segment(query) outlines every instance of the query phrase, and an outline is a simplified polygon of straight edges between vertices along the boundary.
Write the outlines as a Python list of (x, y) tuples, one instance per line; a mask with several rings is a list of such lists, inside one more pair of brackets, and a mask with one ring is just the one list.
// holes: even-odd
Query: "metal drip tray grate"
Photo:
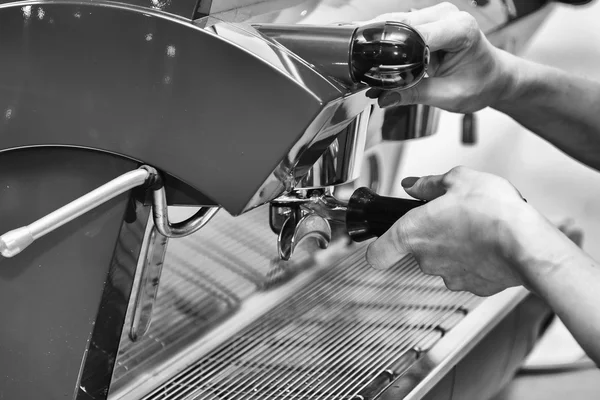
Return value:
[(415, 354), (428, 349), (449, 329), (461, 320), (464, 316), (480, 299), (472, 295), (448, 291), (439, 278), (423, 275), (412, 258), (405, 258), (398, 266), (386, 271), (374, 271), (364, 261), (365, 246), (361, 246), (348, 257), (330, 268), (318, 281), (302, 290), (209, 353), (146, 397), (145, 400), (256, 399), (351, 399), (364, 392), (382, 372), (391, 368), (395, 371), (408, 368), (415, 359)]
[[(202, 336), (206, 331), (234, 313), (243, 301), (255, 293), (269, 288), (292, 277), (306, 267), (310, 258), (306, 249), (300, 249), (291, 262), (273, 264), (272, 260), (276, 257), (276, 237), (265, 223), (268, 219), (267, 209), (262, 208), (234, 218), (224, 212), (219, 213), (206, 227), (191, 236), (169, 241), (156, 302), (149, 331), (138, 341), (132, 342), (128, 335), (132, 315), (127, 315), (110, 390), (117, 390), (129, 384), (130, 380), (145, 373), (152, 373), (156, 366)], [(182, 213), (182, 209), (174, 209), (175, 220)]]

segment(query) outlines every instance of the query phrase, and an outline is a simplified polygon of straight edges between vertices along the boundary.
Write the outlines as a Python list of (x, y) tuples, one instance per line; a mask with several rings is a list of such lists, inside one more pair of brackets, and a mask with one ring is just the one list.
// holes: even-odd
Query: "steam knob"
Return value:
[(376, 22), (358, 27), (350, 25), (327, 26), (301, 25), (258, 24), (252, 26), (263, 34), (282, 45), (312, 65), (321, 72), (347, 85), (365, 84), (374, 87), (386, 89), (408, 88), (417, 84), (425, 75), (430, 58), (429, 48), (418, 31), (406, 24), (398, 22)]
[(370, 86), (387, 89), (398, 88), (408, 88), (417, 84), (425, 75), (430, 57), (429, 49), (421, 35), (413, 28), (403, 23), (395, 22), (384, 22), (361, 26), (355, 30), (350, 59), (352, 72), (355, 81), (365, 83)]

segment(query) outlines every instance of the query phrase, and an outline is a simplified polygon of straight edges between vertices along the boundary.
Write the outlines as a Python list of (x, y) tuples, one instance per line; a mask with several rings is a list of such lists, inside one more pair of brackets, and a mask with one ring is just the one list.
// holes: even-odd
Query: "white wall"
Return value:
[[(414, 141), (407, 145), (402, 163), (401, 176), (442, 173), (456, 165), (464, 165), (503, 176), (511, 181), (533, 205), (553, 220), (572, 216), (578, 226), (584, 230), (584, 249), (600, 261), (600, 173), (583, 166), (572, 160), (507, 117), (491, 109), (487, 109), (478, 113), (479, 131), (478, 145), (471, 147), (460, 145), (460, 115), (445, 113), (441, 116), (438, 134), (433, 137)], [(556, 66), (600, 81), (600, 2), (596, 1), (590, 5), (579, 7), (558, 6), (534, 37), (522, 55), (529, 59)], [(398, 184), (398, 194), (402, 190)]]

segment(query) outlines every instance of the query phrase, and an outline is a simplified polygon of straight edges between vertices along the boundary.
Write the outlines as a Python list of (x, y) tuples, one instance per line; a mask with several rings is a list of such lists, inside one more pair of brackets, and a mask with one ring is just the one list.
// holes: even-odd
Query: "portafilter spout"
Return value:
[[(284, 260), (289, 260), (296, 246), (306, 237), (312, 237), (316, 238), (321, 248), (326, 248), (332, 238), (330, 223), (338, 223), (343, 225), (348, 236), (355, 242), (360, 242), (380, 236), (392, 227), (394, 223), (411, 210), (424, 204), (424, 201), (409, 199), (380, 196), (369, 188), (363, 187), (354, 191), (350, 198), (346, 203), (326, 193), (315, 191), (306, 197), (303, 193), (292, 193), (274, 200), (271, 204), (271, 225), (273, 230), (279, 233), (278, 242), (279, 256)], [(273, 222), (279, 215), (284, 216), (284, 222), (280, 228)]]

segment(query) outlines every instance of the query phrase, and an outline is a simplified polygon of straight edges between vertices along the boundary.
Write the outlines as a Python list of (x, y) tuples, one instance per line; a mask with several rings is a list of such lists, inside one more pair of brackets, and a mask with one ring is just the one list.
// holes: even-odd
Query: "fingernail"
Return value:
[(382, 96), (379, 100), (379, 104), (381, 108), (389, 107), (397, 105), (401, 102), (402, 98), (400, 94), (396, 92), (389, 92)]
[(375, 99), (377, 98), (384, 92), (383, 89), (377, 88), (371, 88), (366, 92), (366, 96), (371, 99)]
[(404, 178), (401, 182), (402, 187), (406, 189), (408, 189), (412, 187), (417, 182), (419, 178), (417, 177), (406, 177), (408, 178)]

